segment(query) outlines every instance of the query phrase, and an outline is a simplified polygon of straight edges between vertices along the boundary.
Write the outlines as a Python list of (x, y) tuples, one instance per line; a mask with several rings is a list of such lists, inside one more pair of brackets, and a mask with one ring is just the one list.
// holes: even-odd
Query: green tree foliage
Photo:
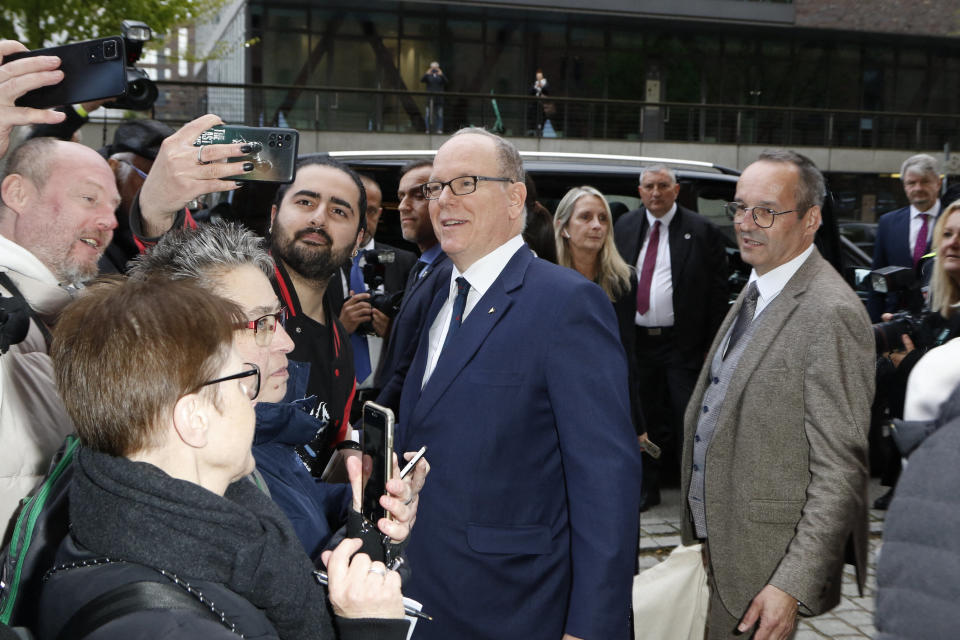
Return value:
[(225, 4), (227, 0), (107, 0), (99, 2), (84, 0), (2, 0), (0, 7), (0, 37), (18, 40), (31, 49), (94, 38), (120, 34), (123, 19), (140, 20), (149, 25), (154, 33), (153, 45), (158, 46), (172, 29), (200, 20)]

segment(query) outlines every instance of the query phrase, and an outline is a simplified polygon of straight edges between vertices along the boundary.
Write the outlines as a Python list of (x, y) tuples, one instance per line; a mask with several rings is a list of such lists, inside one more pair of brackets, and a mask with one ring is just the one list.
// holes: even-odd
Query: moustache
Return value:
[(330, 245), (332, 245), (332, 240), (328, 233), (324, 229), (315, 227), (309, 227), (298, 231), (295, 235), (295, 239), (300, 239), (309, 234), (315, 234), (321, 237)]

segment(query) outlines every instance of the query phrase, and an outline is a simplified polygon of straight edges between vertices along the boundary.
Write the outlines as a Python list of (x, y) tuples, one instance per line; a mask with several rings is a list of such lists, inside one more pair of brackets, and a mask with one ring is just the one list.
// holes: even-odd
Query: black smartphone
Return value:
[(253, 171), (225, 178), (229, 180), (286, 183), (293, 182), (298, 149), (299, 135), (296, 129), (268, 127), (255, 127), (236, 125), (216, 125), (201, 134), (193, 146), (201, 146), (214, 144), (251, 143), (259, 146), (247, 155), (228, 158), (228, 162), (254, 162)]
[(377, 523), (379, 519), (387, 516), (386, 510), (380, 505), (379, 500), (386, 492), (386, 483), (392, 478), (393, 460), (394, 415), (391, 409), (368, 401), (363, 404), (361, 444), (364, 466), (372, 462), (372, 467), (369, 477), (364, 481), (361, 513), (370, 523)]
[(58, 56), (61, 60), (60, 68), (65, 75), (59, 84), (37, 88), (28, 92), (14, 102), (18, 106), (40, 108), (48, 108), (125, 95), (127, 90), (124, 41), (119, 35), (92, 40), (84, 41), (50, 48), (10, 54), (3, 59), (3, 63), (23, 58), (43, 55)]

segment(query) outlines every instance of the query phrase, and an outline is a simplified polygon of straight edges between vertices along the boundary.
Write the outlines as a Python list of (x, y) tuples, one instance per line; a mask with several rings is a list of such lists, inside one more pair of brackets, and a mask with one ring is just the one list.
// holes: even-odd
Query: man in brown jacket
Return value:
[(797, 613), (820, 614), (839, 603), (845, 544), (852, 535), (862, 587), (867, 548), (867, 432), (873, 388), (874, 346), (868, 315), (856, 295), (813, 246), (825, 191), (823, 177), (808, 158), (790, 151), (766, 151), (744, 171), (738, 183), (735, 201), (729, 204), (743, 260), (754, 267), (750, 281), (718, 331), (686, 412), (682, 486), (684, 543), (704, 541), (711, 592), (708, 638), (731, 638), (757, 625), (756, 640), (788, 638), (794, 632)]

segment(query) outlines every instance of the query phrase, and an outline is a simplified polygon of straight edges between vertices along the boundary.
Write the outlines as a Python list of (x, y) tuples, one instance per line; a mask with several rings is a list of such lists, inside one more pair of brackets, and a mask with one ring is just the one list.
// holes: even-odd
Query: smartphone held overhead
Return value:
[(64, 75), (63, 80), (57, 84), (38, 88), (28, 92), (16, 100), (15, 105), (36, 108), (47, 108), (126, 95), (127, 88), (124, 41), (119, 35), (55, 47), (11, 54), (5, 57), (4, 63), (35, 56), (55, 56), (61, 59), (60, 69)]
[(219, 144), (248, 143), (254, 148), (249, 154), (229, 158), (228, 162), (253, 162), (253, 170), (225, 178), (229, 180), (286, 183), (293, 182), (300, 133), (295, 129), (271, 127), (257, 127), (234, 125), (217, 125), (202, 133), (193, 144), (198, 147)]

